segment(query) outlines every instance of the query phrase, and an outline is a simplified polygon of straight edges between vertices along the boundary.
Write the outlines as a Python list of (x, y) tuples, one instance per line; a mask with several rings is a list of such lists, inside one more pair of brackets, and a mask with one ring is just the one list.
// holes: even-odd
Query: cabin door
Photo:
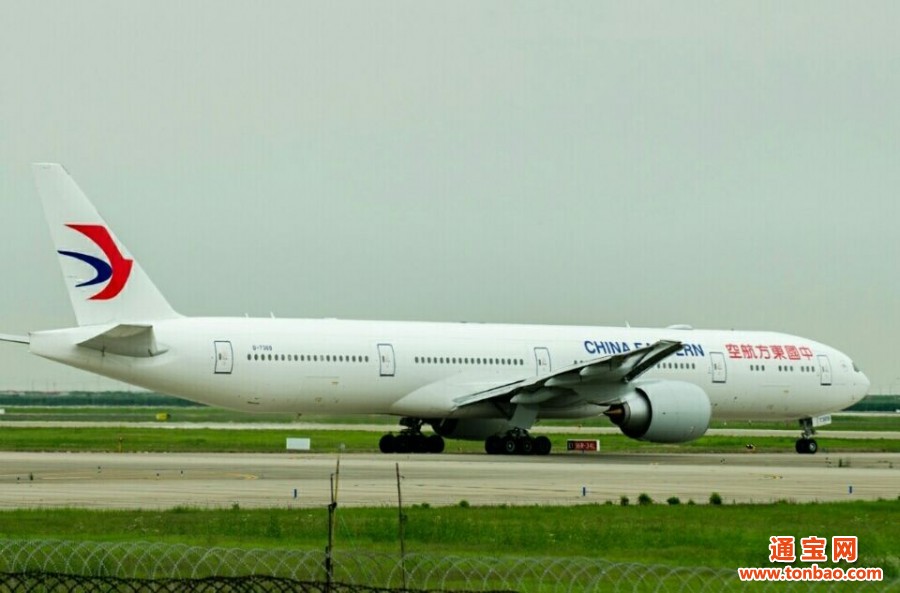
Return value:
[(214, 341), (215, 357), (215, 374), (231, 374), (233, 369), (233, 351), (231, 341)]
[(819, 366), (820, 368), (821, 385), (826, 386), (832, 385), (832, 375), (830, 361), (826, 355), (818, 355)]
[(536, 347), (534, 351), (536, 363), (536, 375), (539, 376), (551, 373), (551, 360), (548, 348), (544, 347)]
[(727, 373), (726, 362), (724, 354), (720, 352), (710, 352), (710, 357), (712, 368), (712, 383), (725, 383), (727, 378)]
[(395, 374), (395, 360), (393, 348), (391, 344), (378, 344), (379, 361), (380, 369), (380, 376), (385, 377), (393, 377)]

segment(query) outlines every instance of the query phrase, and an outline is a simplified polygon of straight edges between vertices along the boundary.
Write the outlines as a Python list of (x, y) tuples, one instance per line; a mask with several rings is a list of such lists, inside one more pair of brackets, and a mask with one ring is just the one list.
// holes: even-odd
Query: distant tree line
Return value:
[(894, 412), (900, 409), (900, 395), (868, 395), (861, 401), (847, 409), (848, 411), (861, 412)]
[(203, 405), (168, 395), (149, 392), (115, 391), (98, 392), (80, 391), (54, 393), (38, 392), (8, 392), (0, 393), (0, 406), (39, 406), (43, 407), (58, 406), (135, 406), (158, 407), (191, 407)]

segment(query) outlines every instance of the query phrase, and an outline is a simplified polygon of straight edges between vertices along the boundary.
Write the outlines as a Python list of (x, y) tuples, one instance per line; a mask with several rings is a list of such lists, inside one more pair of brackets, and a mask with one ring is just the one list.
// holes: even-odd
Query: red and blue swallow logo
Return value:
[(96, 270), (96, 275), (93, 279), (77, 284), (77, 288), (101, 284), (108, 281), (105, 287), (88, 299), (91, 300), (109, 300), (117, 296), (124, 288), (132, 270), (133, 260), (124, 257), (115, 243), (106, 227), (100, 225), (84, 224), (67, 224), (66, 226), (84, 235), (96, 244), (105, 255), (108, 261), (93, 256), (78, 252), (59, 250), (60, 254), (77, 259), (92, 266)]

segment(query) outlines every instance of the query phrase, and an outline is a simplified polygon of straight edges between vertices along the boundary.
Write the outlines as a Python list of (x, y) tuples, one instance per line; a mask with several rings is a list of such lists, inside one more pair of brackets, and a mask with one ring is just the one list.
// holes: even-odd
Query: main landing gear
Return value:
[(426, 436), (422, 434), (421, 428), (424, 423), (421, 419), (403, 418), (399, 423), (406, 427), (397, 435), (390, 433), (382, 436), (379, 442), (380, 451), (387, 454), (392, 453), (443, 453), (445, 445), (444, 440), (440, 435), (434, 434)]
[(805, 418), (800, 420), (801, 428), (803, 432), (801, 438), (796, 441), (795, 446), (796, 452), (802, 454), (815, 454), (818, 450), (818, 446), (816, 440), (812, 436), (814, 435), (815, 431), (813, 427), (811, 418)]
[(527, 431), (520, 429), (515, 429), (503, 435), (493, 435), (488, 437), (485, 441), (485, 451), (489, 454), (528, 455), (549, 455), (551, 448), (551, 443), (548, 437), (544, 436), (533, 437), (529, 435)]

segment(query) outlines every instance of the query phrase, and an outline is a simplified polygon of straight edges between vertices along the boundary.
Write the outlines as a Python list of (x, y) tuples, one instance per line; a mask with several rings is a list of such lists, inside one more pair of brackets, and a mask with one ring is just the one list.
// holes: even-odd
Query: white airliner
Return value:
[[(684, 325), (658, 329), (632, 328), (249, 318), (187, 318), (176, 313), (61, 165), (42, 162), (32, 167), (79, 327), (33, 332), (28, 336), (0, 335), (1, 340), (29, 344), (32, 354), (142, 387), (214, 406), (246, 411), (315, 414), (385, 414), (400, 417), (405, 430), (380, 437), (383, 452), (442, 452), (445, 438), (484, 440), (487, 453), (548, 454), (551, 441), (528, 432), (538, 420), (584, 418), (604, 414), (630, 438), (663, 443), (686, 442), (703, 436), (711, 420), (799, 420), (802, 435), (795, 445), (799, 453), (816, 453), (815, 427), (828, 422), (828, 413), (848, 407), (865, 396), (870, 382), (845, 353), (803, 337), (771, 332), (694, 330)], [(428, 423), (436, 434), (422, 435), (421, 428)]]

